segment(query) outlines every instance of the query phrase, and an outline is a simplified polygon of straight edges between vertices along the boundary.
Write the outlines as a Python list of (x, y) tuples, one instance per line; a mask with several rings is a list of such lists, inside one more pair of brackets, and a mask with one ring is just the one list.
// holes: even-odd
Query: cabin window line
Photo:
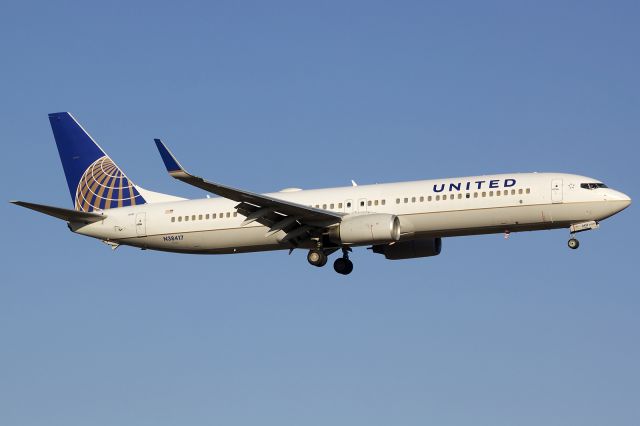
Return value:
[(171, 217), (171, 222), (175, 222), (175, 217)]
[(518, 194), (521, 194), (519, 195), (523, 194), (523, 190), (521, 187), (518, 191)]
[(527, 188), (526, 190), (526, 194), (530, 194), (530, 188)]
[(338, 208), (341, 209), (342, 209), (343, 205), (343, 203), (338, 203)]

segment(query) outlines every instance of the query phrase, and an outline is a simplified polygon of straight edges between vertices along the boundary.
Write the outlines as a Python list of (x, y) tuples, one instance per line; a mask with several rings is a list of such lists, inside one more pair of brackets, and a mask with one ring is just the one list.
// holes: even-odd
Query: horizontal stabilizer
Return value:
[(90, 223), (104, 220), (107, 216), (103, 214), (93, 213), (74, 210), (51, 206), (39, 204), (20, 201), (9, 201), (13, 204), (43, 213), (50, 216), (70, 222), (81, 222)]

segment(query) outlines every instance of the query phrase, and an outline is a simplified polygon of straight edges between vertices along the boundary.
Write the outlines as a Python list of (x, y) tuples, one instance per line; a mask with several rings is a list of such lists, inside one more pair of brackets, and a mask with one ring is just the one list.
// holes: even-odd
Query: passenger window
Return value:
[(499, 190), (496, 191), (496, 196), (500, 196), (501, 195), (501, 191)]
[(363, 201), (361, 201), (360, 204), (361, 207), (364, 207), (365, 206), (365, 202)]
[(455, 195), (454, 194), (450, 194), (449, 198), (451, 199), (449, 200), (453, 200), (455, 197)]
[(470, 193), (466, 193), (465, 195), (468, 200), (470, 197)]
[(432, 196), (428, 196), (428, 199), (427, 199), (430, 203), (432, 200)]
[(351, 208), (351, 202), (347, 202), (346, 206), (347, 208)]
[(412, 197), (411, 201), (413, 202), (411, 203), (415, 203), (416, 201), (416, 197)]
[(327, 206), (327, 204), (323, 204), (322, 207), (322, 208), (326, 210)]
[(440, 199), (440, 195), (436, 195), (436, 201), (439, 201)]
[(396, 201), (397, 204), (400, 204), (400, 198), (397, 198)]
[(521, 187), (518, 191), (519, 194), (523, 194), (523, 190)]
[(206, 214), (206, 215), (205, 219), (208, 220), (210, 219), (210, 214)]
[(486, 192), (482, 192), (482, 197), (486, 197)]
[(178, 222), (182, 222), (182, 216), (179, 216), (178, 218)]
[(341, 209), (343, 205), (342, 203), (338, 203), (338, 208)]
[(230, 212), (227, 212), (226, 215), (227, 218), (231, 217), (230, 216)]
[(378, 206), (379, 205), (379, 201), (377, 200), (375, 200), (374, 203), (375, 206)]
[(386, 204), (386, 202), (383, 198), (383, 200), (381, 200), (381, 204), (384, 205)]
[(334, 209), (334, 203), (331, 203), (330, 205), (330, 209)]
[(493, 197), (494, 193), (494, 191), (490, 191), (489, 194), (490, 197)]
[(408, 199), (406, 196), (404, 199), (404, 203), (408, 203)]
[(237, 212), (233, 212), (233, 217), (237, 217)]
[(171, 217), (171, 222), (175, 222), (175, 217)]
[(367, 203), (368, 206), (372, 206), (372, 202), (370, 199)]
[(212, 215), (212, 219), (216, 219), (216, 215), (217, 217), (216, 213), (213, 213)]
[(315, 208), (319, 208), (319, 204), (317, 204), (316, 203)]
[(185, 222), (188, 221), (189, 221), (189, 216), (185, 216)]
[(198, 218), (200, 220), (204, 219), (203, 218), (203, 216), (201, 213)]
[(476, 192), (474, 192), (474, 198), (478, 198), (478, 193)]
[(419, 202), (424, 202), (424, 196), (421, 196), (419, 200), (421, 201)]
[(462, 198), (462, 194), (460, 192), (458, 195), (458, 199), (461, 199)]
[(511, 195), (515, 195), (516, 192), (515, 189), (512, 189), (511, 191)]
[(526, 190), (526, 194), (530, 194), (530, 188), (527, 188)]

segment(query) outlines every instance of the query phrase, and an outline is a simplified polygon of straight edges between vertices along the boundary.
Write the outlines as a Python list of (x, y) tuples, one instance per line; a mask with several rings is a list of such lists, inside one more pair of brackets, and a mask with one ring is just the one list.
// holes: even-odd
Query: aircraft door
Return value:
[(552, 203), (562, 203), (563, 201), (563, 183), (562, 179), (553, 179), (551, 183), (551, 195)]
[(137, 213), (136, 216), (135, 222), (136, 226), (136, 235), (139, 236), (146, 236), (146, 213)]

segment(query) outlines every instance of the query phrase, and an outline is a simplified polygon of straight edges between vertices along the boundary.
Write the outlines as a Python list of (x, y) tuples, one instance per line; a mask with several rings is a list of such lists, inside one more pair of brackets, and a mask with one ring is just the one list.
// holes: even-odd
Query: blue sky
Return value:
[(189, 169), (210, 179), (256, 191), (368, 183), (516, 171), (563, 171), (596, 177), (637, 199), (640, 116), (640, 8), (637, 2), (157, 2), (15, 2), (4, 5), (0, 20), (1, 78), (0, 129), (5, 155), (2, 180), (3, 278), (0, 288), (0, 425), (210, 425), (327, 425), (567, 425), (637, 425), (640, 421), (640, 294), (637, 269), (637, 205), (603, 223), (600, 230), (581, 235), (579, 251), (566, 248), (567, 231), (546, 232), (445, 239), (440, 257), (391, 263), (361, 248), (354, 253), (355, 271), (349, 278), (307, 265), (303, 251), (211, 257), (145, 252), (123, 247), (113, 252), (100, 242), (70, 234), (63, 223), (5, 203), (15, 198), (71, 207), (46, 113), (70, 110), (135, 182), (149, 189), (195, 198), (205, 194), (167, 177), (152, 140), (161, 136)]

